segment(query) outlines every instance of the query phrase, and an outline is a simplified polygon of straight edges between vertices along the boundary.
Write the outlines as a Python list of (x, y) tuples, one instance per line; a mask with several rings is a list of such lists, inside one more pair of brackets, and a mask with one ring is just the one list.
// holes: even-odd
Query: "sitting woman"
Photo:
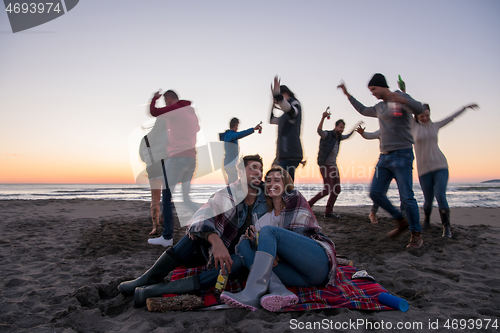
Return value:
[(294, 188), (293, 181), (287, 171), (278, 166), (273, 166), (267, 173), (265, 177), (265, 192), (268, 205), (268, 213), (264, 215), (252, 226), (248, 228), (245, 239), (240, 242), (237, 249), (238, 253), (243, 256), (246, 265), (250, 270), (245, 289), (238, 293), (223, 292), (220, 297), (223, 302), (234, 307), (243, 308), (254, 311), (261, 306), (270, 311), (278, 311), (282, 308), (297, 303), (298, 299), (296, 295), (288, 290), (285, 286), (308, 287), (331, 285), (335, 285), (337, 268), (334, 243), (321, 233), (321, 229), (305, 198)]

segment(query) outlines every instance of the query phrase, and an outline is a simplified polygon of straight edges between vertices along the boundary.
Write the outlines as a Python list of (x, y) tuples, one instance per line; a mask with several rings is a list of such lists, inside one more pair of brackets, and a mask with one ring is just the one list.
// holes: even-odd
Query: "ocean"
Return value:
[[(78, 198), (89, 199), (118, 200), (150, 200), (150, 191), (148, 186), (133, 184), (0, 184), (0, 200), (13, 200), (17, 199), (28, 200), (61, 199), (74, 199)], [(448, 183), (447, 197), (450, 207), (500, 207), (500, 183)], [(336, 201), (336, 206), (363, 206), (372, 204), (371, 200), (368, 195), (370, 184), (357, 184), (343, 183), (341, 193)], [(210, 195), (224, 186), (211, 184), (207, 185), (193, 184), (190, 196), (194, 202), (205, 203)], [(321, 190), (323, 184), (296, 184), (296, 188), (308, 199), (312, 197)], [(388, 197), (394, 205), (399, 205), (399, 196), (396, 183), (392, 183), (388, 192)], [(413, 188), (418, 205), (422, 207), (424, 200), (419, 183), (414, 183)], [(180, 186), (178, 184), (173, 197), (174, 201), (182, 201)], [(317, 203), (317, 205), (326, 205), (327, 196)], [(436, 200), (433, 205), (437, 205)]]

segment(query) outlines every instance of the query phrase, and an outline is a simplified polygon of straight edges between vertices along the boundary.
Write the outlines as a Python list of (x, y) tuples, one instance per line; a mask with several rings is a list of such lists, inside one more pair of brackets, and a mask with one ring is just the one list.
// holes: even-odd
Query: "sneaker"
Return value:
[(331, 218), (333, 219), (340, 218), (340, 216), (336, 214), (332, 213), (325, 213), (324, 216), (326, 218)]
[(173, 245), (173, 239), (168, 239), (170, 240), (165, 239), (163, 236), (159, 236), (161, 237), (148, 239), (148, 243), (154, 245), (160, 245), (164, 247), (168, 247)]
[(423, 240), (421, 236), (420, 232), (412, 232), (411, 234), (411, 238), (409, 243), (407, 246), (407, 248), (413, 248), (417, 249), (422, 247), (421, 246), (423, 245)]

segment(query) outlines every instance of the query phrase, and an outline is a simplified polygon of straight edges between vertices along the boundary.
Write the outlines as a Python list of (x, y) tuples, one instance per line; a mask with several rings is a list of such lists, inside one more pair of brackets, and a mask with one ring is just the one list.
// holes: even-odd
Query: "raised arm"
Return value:
[(280, 79), (276, 75), (274, 79), (274, 84), (275, 85), (271, 84), (271, 88), (274, 100), (275, 100), (281, 110), (289, 115), (290, 119), (294, 119), (298, 114), (300, 110), (300, 104), (298, 101), (294, 101), (290, 104), (282, 95), (280, 89)]
[(457, 117), (463, 113), (467, 108), (475, 109), (479, 109), (479, 107), (478, 105), (474, 103), (475, 104), (471, 104), (464, 106), (464, 107), (448, 117), (436, 123), (438, 126), (440, 128), (448, 124), (452, 121)]
[(224, 141), (229, 142), (234, 142), (249, 135), (254, 133), (255, 129), (256, 128), (250, 128), (248, 129), (243, 131), (237, 132), (227, 132), (224, 136)]
[(336, 87), (339, 89), (341, 89), (348, 99), (351, 104), (361, 115), (371, 117), (377, 117), (377, 115), (376, 111), (374, 107), (366, 107), (361, 103), (355, 99), (352, 95), (348, 93), (345, 83), (342, 83)]
[(357, 130), (358, 126), (359, 128), (363, 122), (362, 121), (360, 122), (355, 126), (353, 128), (348, 134), (342, 135), (341, 134), (341, 139), (344, 140), (349, 139), (353, 133)]
[(379, 139), (380, 137), (380, 131), (378, 130), (375, 132), (366, 132), (364, 127), (363, 129), (360, 124), (356, 129), (356, 133), (357, 132), (365, 139), (370, 140), (375, 139)]
[(323, 131), (323, 126), (325, 118), (329, 116), (328, 107), (327, 110), (323, 112), (321, 119), (317, 128), (317, 132), (320, 136), (322, 139), (326, 139), (327, 135), (327, 132), (325, 131)]

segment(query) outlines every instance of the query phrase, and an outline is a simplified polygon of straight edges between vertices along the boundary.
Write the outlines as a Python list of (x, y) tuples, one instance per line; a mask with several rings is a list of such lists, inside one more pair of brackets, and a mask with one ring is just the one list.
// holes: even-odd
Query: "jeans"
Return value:
[(394, 151), (389, 154), (380, 154), (376, 169), (371, 186), (370, 192), (370, 196), (374, 203), (378, 205), (385, 210), (395, 219), (402, 218), (402, 213), (394, 207), (387, 197), (386, 193), (388, 186), (394, 177), (398, 186), (401, 203), (404, 208), (406, 216), (408, 220), (410, 232), (421, 232), (422, 230), (419, 220), (419, 211), (412, 187), (412, 173), (414, 156), (412, 148), (399, 150)]
[(312, 239), (289, 230), (273, 226), (264, 226), (260, 231), (258, 241), (258, 249), (253, 249), (253, 243), (248, 239), (242, 240), (238, 246), (238, 253), (244, 257), (245, 265), (249, 268), (253, 265), (256, 250), (261, 251), (271, 254), (274, 257), (278, 256), (280, 263), (272, 269), (277, 275), (284, 285), (289, 286), (303, 287), (318, 286), (325, 284), (328, 278), (330, 267), (329, 259), (324, 249), (319, 243)]
[[(173, 257), (179, 261), (185, 266), (189, 268), (196, 267), (207, 264), (207, 251), (203, 250), (211, 245), (204, 240), (197, 237), (194, 241), (191, 239), (186, 235), (174, 246), (169, 251), (174, 253)], [(200, 287), (202, 290), (211, 288), (215, 286), (217, 278), (219, 274), (219, 269), (213, 268), (199, 274)], [(245, 264), (241, 256), (233, 253), (231, 256), (233, 263), (229, 277), (231, 279), (240, 277), (241, 274), (246, 273), (246, 269)]]
[(440, 210), (449, 209), (449, 206), (446, 197), (446, 191), (449, 174), (448, 169), (441, 169), (436, 171), (430, 172), (419, 177), (420, 186), (421, 186), (425, 200), (424, 205), (424, 211), (431, 211), (434, 197), (436, 197), (437, 202)]
[(224, 171), (226, 175), (225, 180), (226, 180), (226, 184), (230, 184), (238, 180), (238, 177), (237, 170), (236, 166), (225, 166), (224, 169)]
[(288, 172), (293, 180), (294, 180), (295, 171), (298, 166), (300, 163), (300, 161), (294, 160), (280, 160), (279, 162), (279, 166), (280, 166)]
[(311, 207), (319, 200), (329, 194), (330, 194), (325, 210), (325, 214), (329, 214), (333, 212), (333, 207), (335, 203), (337, 198), (341, 191), (340, 178), (337, 166), (333, 165), (324, 165), (320, 167), (320, 172), (322, 176), (324, 182), (324, 186), (323, 190), (314, 196), (313, 198), (309, 200), (309, 204)]
[(196, 159), (193, 157), (172, 157), (164, 161), (164, 172), (165, 182), (169, 184), (162, 191), (163, 212), (164, 226), (162, 236), (168, 240), (173, 238), (174, 224), (172, 209), (172, 193), (174, 192), (176, 184), (180, 182), (182, 183), (182, 188), (183, 200), (189, 209), (196, 211), (198, 207), (195, 203), (193, 203), (189, 197), (190, 187), (190, 183), (193, 176), (196, 165)]

